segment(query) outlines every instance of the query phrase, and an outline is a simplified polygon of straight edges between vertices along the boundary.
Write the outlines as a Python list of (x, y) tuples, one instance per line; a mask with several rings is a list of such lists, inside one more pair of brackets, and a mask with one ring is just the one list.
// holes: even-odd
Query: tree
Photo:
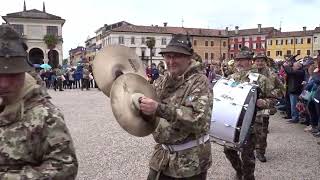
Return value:
[(49, 50), (50, 50), (48, 55), (49, 55), (49, 60), (48, 64), (52, 65), (52, 67), (56, 68), (52, 61), (53, 61), (53, 52), (51, 50), (53, 50), (56, 46), (57, 45), (59, 40), (63, 41), (61, 40), (63, 39), (59, 39), (56, 35), (49, 34), (46, 34), (43, 39), (45, 43), (46, 43)]
[(68, 59), (63, 59), (62, 63), (63, 65), (67, 65), (68, 63)]
[(156, 41), (154, 37), (147, 37), (146, 46), (147, 44), (147, 46), (150, 50), (150, 63), (152, 66), (152, 53), (154, 46), (155, 48), (155, 43)]
[(52, 50), (53, 49), (55, 48), (59, 40), (57, 36), (49, 34), (45, 35), (43, 39), (44, 41), (47, 45), (48, 49)]

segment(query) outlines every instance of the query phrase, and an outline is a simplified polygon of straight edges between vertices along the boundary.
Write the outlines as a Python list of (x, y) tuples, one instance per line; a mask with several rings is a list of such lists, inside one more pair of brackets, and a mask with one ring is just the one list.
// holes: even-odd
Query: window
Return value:
[(256, 45), (256, 49), (261, 49), (261, 43), (257, 43)]
[(272, 40), (269, 40), (269, 45), (272, 45)]
[(301, 50), (297, 50), (297, 54), (300, 55), (301, 54)]
[(144, 59), (145, 55), (145, 49), (143, 47), (141, 50), (141, 55)]
[(270, 56), (270, 51), (267, 51), (267, 56)]
[(13, 24), (12, 26), (19, 34), (23, 35), (24, 33), (24, 26), (21, 24)]
[(166, 38), (162, 38), (161, 43), (161, 45), (166, 45), (167, 43)]
[(226, 57), (226, 53), (223, 53), (223, 59), (227, 58)]
[(287, 50), (287, 55), (291, 55), (291, 50)]
[(308, 51), (307, 49), (307, 55), (310, 55), (311, 54), (309, 49)]
[(214, 53), (211, 53), (211, 60), (214, 59)]
[(292, 39), (291, 38), (290, 44), (293, 44), (294, 40)]
[(240, 45), (239, 43), (239, 49), (243, 48), (242, 47), (241, 43)]
[(286, 46), (288, 44), (288, 40), (286, 38), (285, 42)]
[(208, 60), (208, 53), (205, 53), (205, 60)]
[(214, 41), (211, 41), (211, 46), (214, 46)]
[(131, 44), (135, 44), (135, 37), (131, 37)]
[(146, 42), (145, 43), (145, 38), (143, 36), (141, 39), (141, 44), (145, 44)]
[(119, 44), (124, 44), (124, 37), (123, 36), (119, 36)]
[(276, 51), (276, 56), (282, 56), (282, 51)]
[(47, 26), (47, 34), (49, 35), (53, 35), (58, 36), (58, 27), (56, 26)]
[(156, 48), (153, 48), (151, 52), (153, 57), (154, 55), (155, 57), (156, 49)]
[(295, 44), (298, 44), (298, 39), (295, 39)]
[(303, 38), (301, 38), (300, 42), (301, 40), (301, 44), (303, 44)]
[(205, 46), (208, 46), (208, 41), (205, 41)]
[(197, 44), (197, 40), (194, 40), (194, 43), (193, 43), (195, 47)]
[(276, 40), (276, 45), (278, 45), (278, 40)]
[(307, 44), (310, 44), (311, 42), (311, 38), (308, 38), (307, 40)]
[(223, 41), (223, 47), (226, 47), (226, 41)]
[(283, 45), (283, 39), (281, 39), (281, 45)]

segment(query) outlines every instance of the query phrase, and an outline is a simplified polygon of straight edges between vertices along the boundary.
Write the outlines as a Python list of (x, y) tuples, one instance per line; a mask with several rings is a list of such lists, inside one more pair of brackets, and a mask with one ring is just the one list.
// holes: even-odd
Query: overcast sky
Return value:
[[(83, 45), (88, 36), (94, 36), (94, 31), (105, 24), (111, 24), (123, 20), (136, 25), (149, 25), (154, 24), (161, 25), (165, 22), (168, 22), (168, 26), (181, 26), (183, 21), (184, 27), (208, 28), (218, 28), (223, 29), (227, 26), (231, 29), (238, 25), (240, 29), (247, 28), (256, 28), (258, 24), (262, 24), (262, 27), (272, 26), (278, 29), (281, 21), (282, 31), (302, 30), (303, 25), (309, 29), (313, 29), (320, 24), (320, 15), (319, 11), (320, 5), (320, 0), (122, 0), (45, 0), (46, 12), (62, 17), (66, 22), (63, 27), (64, 49), (64, 58), (67, 58), (69, 50), (79, 45)], [(23, 0), (1, 0), (0, 13), (1, 16), (11, 13), (23, 10)], [(42, 10), (43, 0), (26, 0), (27, 10), (34, 9)], [(4, 22), (1, 17), (0, 23)]]

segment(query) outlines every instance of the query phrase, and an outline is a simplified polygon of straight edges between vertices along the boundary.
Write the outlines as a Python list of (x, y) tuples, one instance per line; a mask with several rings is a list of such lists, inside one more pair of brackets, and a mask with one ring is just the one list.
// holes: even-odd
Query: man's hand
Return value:
[(158, 107), (158, 102), (146, 97), (143, 97), (141, 98), (140, 109), (144, 114), (149, 115), (155, 114), (156, 111)]
[(266, 105), (266, 101), (262, 99), (258, 99), (256, 103), (257, 107), (262, 108), (264, 108)]

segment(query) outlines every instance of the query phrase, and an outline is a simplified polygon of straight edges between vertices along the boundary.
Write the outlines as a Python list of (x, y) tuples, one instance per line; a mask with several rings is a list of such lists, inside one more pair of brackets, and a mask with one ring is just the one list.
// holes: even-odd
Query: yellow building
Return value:
[(203, 61), (212, 64), (219, 62), (220, 62), (224, 59), (227, 58), (228, 52), (228, 37), (224, 34), (224, 31), (213, 29), (208, 29), (190, 28), (186, 28), (186, 30), (191, 37), (192, 37), (193, 47), (194, 51), (199, 55), (201, 56)]
[(310, 56), (312, 55), (313, 45), (313, 31), (311, 30), (307, 31), (305, 27), (304, 26), (303, 31), (283, 32), (276, 32), (268, 38), (267, 43), (267, 56), (274, 59), (280, 60), (284, 60), (284, 56), (289, 56), (299, 54), (296, 58), (297, 59), (303, 58), (306, 56)]

